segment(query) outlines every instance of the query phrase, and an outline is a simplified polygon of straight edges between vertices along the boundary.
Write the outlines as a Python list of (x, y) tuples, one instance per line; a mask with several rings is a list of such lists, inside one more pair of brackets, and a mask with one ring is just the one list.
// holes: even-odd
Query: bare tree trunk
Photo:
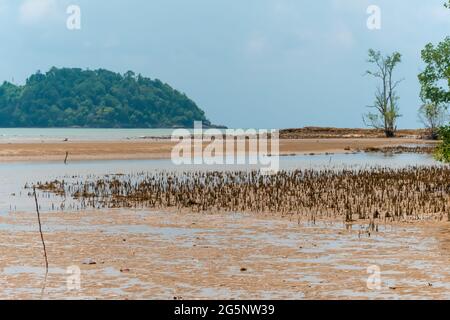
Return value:
[(385, 134), (387, 138), (391, 138), (395, 137), (395, 131), (392, 129), (389, 128), (385, 129)]

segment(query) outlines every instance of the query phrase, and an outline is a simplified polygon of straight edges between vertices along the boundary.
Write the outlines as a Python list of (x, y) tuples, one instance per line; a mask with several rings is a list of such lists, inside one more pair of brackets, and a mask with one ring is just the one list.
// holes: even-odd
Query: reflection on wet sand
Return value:
[[(215, 215), (182, 213), (112, 210), (106, 211), (98, 210), (84, 213), (46, 213), (43, 220), (49, 256), (50, 268), (44, 298), (84, 298), (141, 299), (145, 298), (168, 299), (179, 297), (186, 299), (272, 299), (306, 299), (325, 298), (329, 299), (428, 298), (450, 298), (450, 271), (449, 256), (442, 253), (449, 239), (441, 236), (449, 227), (448, 223), (381, 224), (378, 232), (369, 236), (360, 232), (368, 226), (355, 223), (350, 230), (340, 221), (300, 222), (273, 216), (259, 217), (237, 214)], [(0, 230), (2, 258), (0, 262), (0, 298), (39, 298), (44, 274), (38, 233), (33, 228), (25, 229), (25, 225), (32, 225), (35, 217), (31, 214), (18, 213), (3, 219), (4, 224), (11, 227)], [(367, 268), (373, 265), (381, 267), (382, 290), (367, 289)], [(74, 265), (81, 269), (81, 290), (67, 290), (67, 267)]]
[(442, 255), (447, 257), (449, 260), (449, 264), (450, 262), (450, 224), (447, 224), (442, 226), (439, 230), (439, 235), (438, 237), (442, 254)]

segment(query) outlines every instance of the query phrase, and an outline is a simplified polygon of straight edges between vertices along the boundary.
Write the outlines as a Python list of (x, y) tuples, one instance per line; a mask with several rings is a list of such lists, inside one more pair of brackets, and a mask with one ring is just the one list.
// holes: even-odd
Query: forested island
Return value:
[(208, 128), (213, 125), (206, 119), (205, 114), (193, 101), (183, 94), (157, 79), (153, 80), (136, 74), (131, 71), (121, 74), (102, 69), (94, 70), (85, 70), (77, 68), (53, 68), (45, 73), (37, 72), (27, 79), (25, 85), (16, 85), (5, 81), (0, 87), (0, 127), (38, 127), (42, 128), (57, 127), (108, 128), (159, 128), (192, 127), (194, 121), (202, 121)]

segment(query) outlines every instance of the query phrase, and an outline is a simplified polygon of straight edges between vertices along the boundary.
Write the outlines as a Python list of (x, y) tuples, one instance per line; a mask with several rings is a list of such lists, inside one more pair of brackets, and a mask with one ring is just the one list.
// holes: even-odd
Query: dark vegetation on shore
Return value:
[(189, 210), (202, 213), (225, 212), (270, 213), (298, 217), (307, 217), (314, 220), (318, 217), (342, 218), (349, 222), (355, 219), (383, 219), (400, 220), (433, 218), (441, 220), (450, 218), (450, 166), (437, 166), (435, 167), (411, 167), (402, 169), (374, 168), (355, 170), (312, 170), (282, 171), (275, 175), (265, 176), (256, 171), (230, 172), (194, 172), (176, 173), (162, 172), (153, 174), (117, 175), (72, 182), (56, 181), (37, 184), (37, 188), (43, 192), (77, 200), (77, 206), (73, 209), (84, 210), (90, 208), (143, 208)]
[[(284, 129), (280, 130), (280, 138), (289, 139), (308, 139), (331, 138), (386, 138), (384, 130), (380, 129), (349, 128), (321, 127), (305, 127), (303, 128), (298, 128)], [(401, 130), (397, 130), (396, 135), (397, 138), (411, 138), (428, 139), (427, 130), (423, 129), (405, 129)]]
[(410, 146), (405, 145), (393, 146), (388, 146), (379, 148), (373, 147), (364, 149), (364, 152), (369, 153), (376, 153), (380, 152), (384, 154), (401, 154), (405, 153), (420, 154), (434, 154), (436, 151), (436, 147), (435, 145), (431, 145), (423, 144), (424, 145)]
[(202, 121), (206, 127), (211, 126), (204, 113), (195, 103), (184, 94), (157, 79), (153, 80), (134, 73), (130, 71), (123, 75), (102, 69), (96, 70), (88, 70), (63, 68), (59, 69), (54, 67), (45, 74), (38, 72), (28, 78), (25, 85), (19, 86), (5, 81), (0, 87), (0, 127), (82, 127), (105, 128), (151, 128), (192, 127), (194, 121)]

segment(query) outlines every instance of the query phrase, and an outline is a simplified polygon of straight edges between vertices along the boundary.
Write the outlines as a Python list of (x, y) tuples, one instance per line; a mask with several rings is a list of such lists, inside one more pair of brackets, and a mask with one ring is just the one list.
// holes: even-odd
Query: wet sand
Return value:
[[(129, 160), (152, 159), (166, 159), (170, 158), (172, 149), (175, 144), (169, 140), (157, 139), (142, 141), (99, 141), (83, 142), (79, 141), (57, 142), (28, 142), (0, 143), (0, 162), (29, 161), (63, 161), (67, 152), (69, 152), (69, 161), (86, 160)], [(280, 142), (280, 155), (334, 153), (343, 153), (371, 148), (381, 148), (391, 146), (410, 144), (426, 144), (431, 142), (412, 138), (398, 138), (394, 139), (372, 138), (335, 138), (331, 139), (282, 139)]]
[[(318, 222), (314, 225), (305, 221), (300, 223), (276, 216), (259, 216), (234, 214), (220, 215), (165, 213), (125, 210), (111, 210), (73, 213), (44, 213), (42, 218), (50, 265), (50, 272), (43, 292), (44, 275), (42, 251), (35, 213), (12, 213), (0, 218), (0, 299), (48, 298), (77, 299), (172, 299), (176, 297), (187, 299), (401, 299), (450, 299), (450, 224), (421, 222), (413, 224), (380, 225), (377, 233), (368, 234), (364, 225), (345, 226), (341, 221)], [(69, 291), (66, 285), (68, 266), (78, 266), (81, 270), (81, 290)], [(381, 290), (367, 289), (367, 267), (378, 264), (381, 272)]]

